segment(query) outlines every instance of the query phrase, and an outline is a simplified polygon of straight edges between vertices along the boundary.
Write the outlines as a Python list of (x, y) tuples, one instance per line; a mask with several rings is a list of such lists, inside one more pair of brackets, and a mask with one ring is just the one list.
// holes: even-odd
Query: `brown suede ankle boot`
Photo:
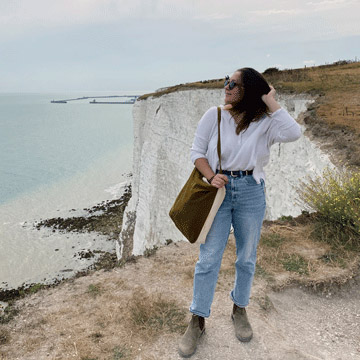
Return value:
[(253, 335), (253, 332), (250, 324), (247, 317), (246, 310), (245, 308), (241, 308), (234, 304), (233, 311), (231, 317), (233, 321), (235, 330), (235, 334), (238, 339), (243, 342), (247, 342), (251, 340)]
[(179, 353), (182, 357), (187, 358), (191, 356), (195, 353), (198, 340), (205, 330), (205, 318), (193, 314), (191, 320), (185, 333), (181, 339), (179, 346)]

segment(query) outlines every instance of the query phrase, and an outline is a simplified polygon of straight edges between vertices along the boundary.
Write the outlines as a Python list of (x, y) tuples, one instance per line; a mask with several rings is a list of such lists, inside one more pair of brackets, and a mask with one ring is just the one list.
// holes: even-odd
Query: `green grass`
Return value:
[(99, 285), (90, 284), (88, 287), (87, 291), (86, 292), (90, 295), (94, 297), (95, 297), (101, 294), (102, 292), (102, 291)]
[(285, 238), (278, 234), (274, 233), (264, 233), (266, 234), (262, 234), (261, 237), (260, 244), (263, 245), (268, 246), (266, 247), (276, 248), (280, 247), (286, 240)]
[(155, 254), (158, 249), (158, 247), (156, 246), (151, 247), (153, 248), (149, 248), (145, 249), (143, 256), (145, 257), (149, 257)]
[(290, 221), (294, 219), (293, 216), (289, 215), (289, 216), (282, 215), (282, 216), (278, 218), (278, 220), (283, 221)]
[(130, 353), (130, 352), (126, 347), (122, 346), (118, 346), (113, 349), (113, 355), (112, 360), (114, 360), (125, 359), (129, 357)]
[(14, 300), (10, 300), (7, 307), (5, 308), (3, 313), (0, 317), (0, 324), (5, 324), (9, 322), (15, 318), (19, 311), (15, 306), (15, 302)]
[(20, 289), (19, 292), (19, 296), (23, 297), (24, 296), (27, 294), (34, 294), (38, 292), (40, 290), (47, 287), (46, 285), (40, 283), (36, 283), (34, 284), (33, 284), (27, 288)]
[(298, 273), (300, 275), (308, 275), (308, 264), (306, 260), (301, 256), (297, 254), (292, 254), (287, 256), (281, 261), (283, 266), (286, 271)]
[(268, 281), (270, 282), (274, 281), (273, 275), (266, 271), (261, 265), (257, 264), (256, 265), (255, 272), (255, 276), (258, 277), (263, 278)]

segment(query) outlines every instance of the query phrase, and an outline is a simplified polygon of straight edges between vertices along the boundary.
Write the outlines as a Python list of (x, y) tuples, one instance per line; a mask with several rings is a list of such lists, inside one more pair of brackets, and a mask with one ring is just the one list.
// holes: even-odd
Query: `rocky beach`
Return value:
[[(123, 213), (126, 206), (131, 196), (131, 184), (124, 188), (123, 195), (118, 199), (104, 201), (90, 208), (81, 209), (85, 212), (85, 216), (76, 216), (64, 218), (62, 217), (53, 218), (37, 221), (33, 224), (33, 228), (37, 230), (44, 228), (50, 229), (53, 232), (57, 232), (65, 236), (68, 233), (92, 233), (105, 235), (110, 242), (114, 242), (118, 237), (120, 232)], [(101, 250), (93, 251), (89, 249), (85, 249), (73, 255), (81, 259), (92, 259), (97, 258), (95, 262), (88, 267), (87, 269), (75, 272), (75, 277), (83, 276), (91, 270), (104, 268), (106, 269), (114, 267), (117, 262), (115, 251), (111, 253)], [(39, 288), (52, 287), (58, 285), (65, 278), (54, 278), (51, 284), (36, 283), (23, 285), (9, 290), (4, 289), (0, 290), (0, 299), (3, 303), (3, 309), (6, 305), (5, 301), (13, 300), (33, 291)], [(73, 269), (67, 269), (68, 272), (73, 272)], [(78, 209), (71, 209), (70, 211), (75, 211)]]

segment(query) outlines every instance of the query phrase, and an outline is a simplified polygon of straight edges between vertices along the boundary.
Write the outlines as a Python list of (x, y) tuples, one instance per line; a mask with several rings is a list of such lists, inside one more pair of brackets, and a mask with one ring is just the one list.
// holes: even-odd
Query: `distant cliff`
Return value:
[[(198, 121), (209, 107), (223, 103), (224, 93), (223, 89), (198, 89), (172, 92), (158, 97), (150, 97), (136, 102), (133, 109), (134, 133), (132, 196), (124, 213), (122, 230), (117, 245), (117, 257), (143, 254), (145, 250), (165, 243), (169, 239), (176, 241), (185, 239), (169, 219), (168, 213), (179, 191), (184, 184), (193, 167), (190, 158), (190, 151)], [(304, 135), (294, 143), (272, 145), (270, 162), (266, 168), (266, 194), (267, 206), (266, 219), (272, 220), (284, 215), (295, 216), (301, 214), (301, 209), (295, 202), (297, 198), (296, 187), (305, 176), (319, 174), (325, 166), (332, 166), (328, 156)], [(304, 128), (301, 115), (313, 100), (309, 95), (280, 95), (277, 99)]]

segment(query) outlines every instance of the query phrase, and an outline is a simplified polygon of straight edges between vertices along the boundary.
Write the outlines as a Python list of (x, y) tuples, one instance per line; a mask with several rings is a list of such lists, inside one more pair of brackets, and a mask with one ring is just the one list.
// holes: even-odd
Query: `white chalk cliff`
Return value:
[[(186, 181), (194, 166), (190, 160), (190, 150), (198, 122), (206, 110), (211, 106), (223, 104), (224, 90), (201, 89), (179, 91), (157, 97), (151, 97), (136, 102), (133, 107), (134, 135), (132, 195), (124, 214), (122, 231), (116, 246), (119, 260), (125, 248), (131, 242), (133, 255), (140, 255), (146, 250), (165, 243), (168, 238), (174, 241), (184, 240), (184, 238), (174, 225), (168, 215), (170, 209), (179, 191)], [(270, 162), (266, 167), (266, 196), (267, 204), (266, 219), (272, 220), (284, 215), (298, 216), (302, 209), (296, 202), (297, 198), (296, 188), (307, 175), (314, 176), (320, 174), (326, 166), (333, 167), (328, 155), (304, 135), (299, 140), (289, 143), (272, 145)], [(310, 97), (305, 95), (278, 95), (278, 102), (297, 120), (312, 101)]]

